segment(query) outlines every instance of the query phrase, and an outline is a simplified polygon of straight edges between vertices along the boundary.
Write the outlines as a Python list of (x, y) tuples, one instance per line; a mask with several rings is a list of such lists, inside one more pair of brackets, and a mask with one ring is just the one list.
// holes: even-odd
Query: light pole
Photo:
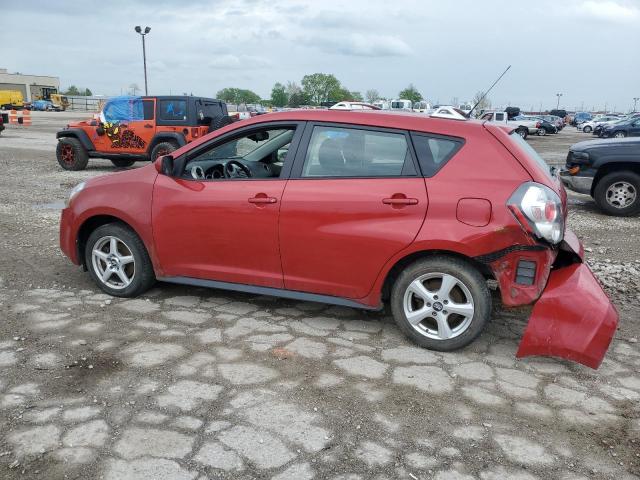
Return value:
[(634, 102), (634, 107), (633, 111), (634, 113), (636, 112), (636, 108), (638, 100), (640, 100), (640, 97), (635, 97), (633, 98)]
[(560, 97), (564, 95), (562, 93), (558, 93), (556, 94), (557, 98), (557, 105), (556, 109), (560, 109), (559, 108)]
[(146, 65), (146, 59), (145, 38), (146, 34), (150, 33), (151, 28), (147, 26), (143, 32), (141, 26), (136, 26), (135, 31), (140, 34), (142, 38), (143, 56), (144, 77), (145, 81), (145, 95), (148, 95), (147, 74)]

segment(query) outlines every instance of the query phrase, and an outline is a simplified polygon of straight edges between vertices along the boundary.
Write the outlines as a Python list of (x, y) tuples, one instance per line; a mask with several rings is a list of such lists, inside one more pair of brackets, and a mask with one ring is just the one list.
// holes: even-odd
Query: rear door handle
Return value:
[(254, 204), (272, 204), (277, 203), (277, 198), (273, 197), (261, 196), (257, 196), (248, 199), (248, 202)]
[(415, 205), (419, 203), (417, 198), (413, 198), (399, 197), (394, 197), (390, 198), (384, 198), (382, 201), (383, 204), (392, 205)]

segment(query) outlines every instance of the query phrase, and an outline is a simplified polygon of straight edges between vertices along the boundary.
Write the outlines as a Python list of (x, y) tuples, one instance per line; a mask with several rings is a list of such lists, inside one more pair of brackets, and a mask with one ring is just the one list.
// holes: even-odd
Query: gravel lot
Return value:
[[(509, 479), (631, 479), (640, 476), (640, 243), (640, 218), (610, 218), (599, 213), (590, 198), (570, 193), (569, 224), (586, 243), (588, 260), (620, 310), (621, 326), (599, 371), (555, 359), (530, 358), (519, 361), (513, 358), (530, 309), (506, 310), (496, 307), (491, 324), (477, 342), (462, 351), (443, 355), (413, 347), (398, 331), (387, 312), (378, 313), (160, 283), (141, 299), (123, 300), (102, 295), (87, 275), (67, 261), (58, 250), (58, 216), (69, 190), (81, 180), (113, 171), (111, 162), (91, 160), (86, 172), (64, 172), (55, 162), (55, 131), (79, 114), (36, 112), (31, 129), (10, 127), (0, 135), (0, 395), (0, 478), (141, 480), (156, 479), (422, 479), (490, 480)], [(562, 164), (569, 145), (589, 136), (569, 127), (556, 136), (530, 139), (530, 143), (552, 164)]]

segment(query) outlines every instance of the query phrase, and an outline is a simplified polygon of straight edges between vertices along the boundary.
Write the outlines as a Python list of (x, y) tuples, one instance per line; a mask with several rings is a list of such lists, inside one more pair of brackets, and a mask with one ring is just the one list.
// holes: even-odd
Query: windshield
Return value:
[(553, 179), (552, 169), (546, 162), (527, 141), (523, 139), (520, 135), (513, 131), (510, 135), (511, 139), (516, 143), (527, 153), (528, 157), (535, 161), (549, 177), (549, 179)]

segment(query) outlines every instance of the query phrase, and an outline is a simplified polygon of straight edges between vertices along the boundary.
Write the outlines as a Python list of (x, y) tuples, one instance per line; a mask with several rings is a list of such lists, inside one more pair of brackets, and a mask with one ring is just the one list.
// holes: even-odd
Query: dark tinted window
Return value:
[(159, 103), (159, 117), (161, 120), (178, 121), (185, 121), (187, 118), (187, 104), (186, 100), (160, 100)]
[(143, 110), (144, 120), (153, 120), (154, 118), (154, 101), (152, 100), (143, 100)]
[(432, 177), (448, 162), (461, 147), (463, 143), (461, 140), (457, 139), (411, 133), (413, 143), (423, 175), (426, 177)]
[(315, 126), (309, 144), (302, 175), (304, 177), (393, 177), (416, 174), (405, 134), (398, 133), (335, 127), (323, 127)]

